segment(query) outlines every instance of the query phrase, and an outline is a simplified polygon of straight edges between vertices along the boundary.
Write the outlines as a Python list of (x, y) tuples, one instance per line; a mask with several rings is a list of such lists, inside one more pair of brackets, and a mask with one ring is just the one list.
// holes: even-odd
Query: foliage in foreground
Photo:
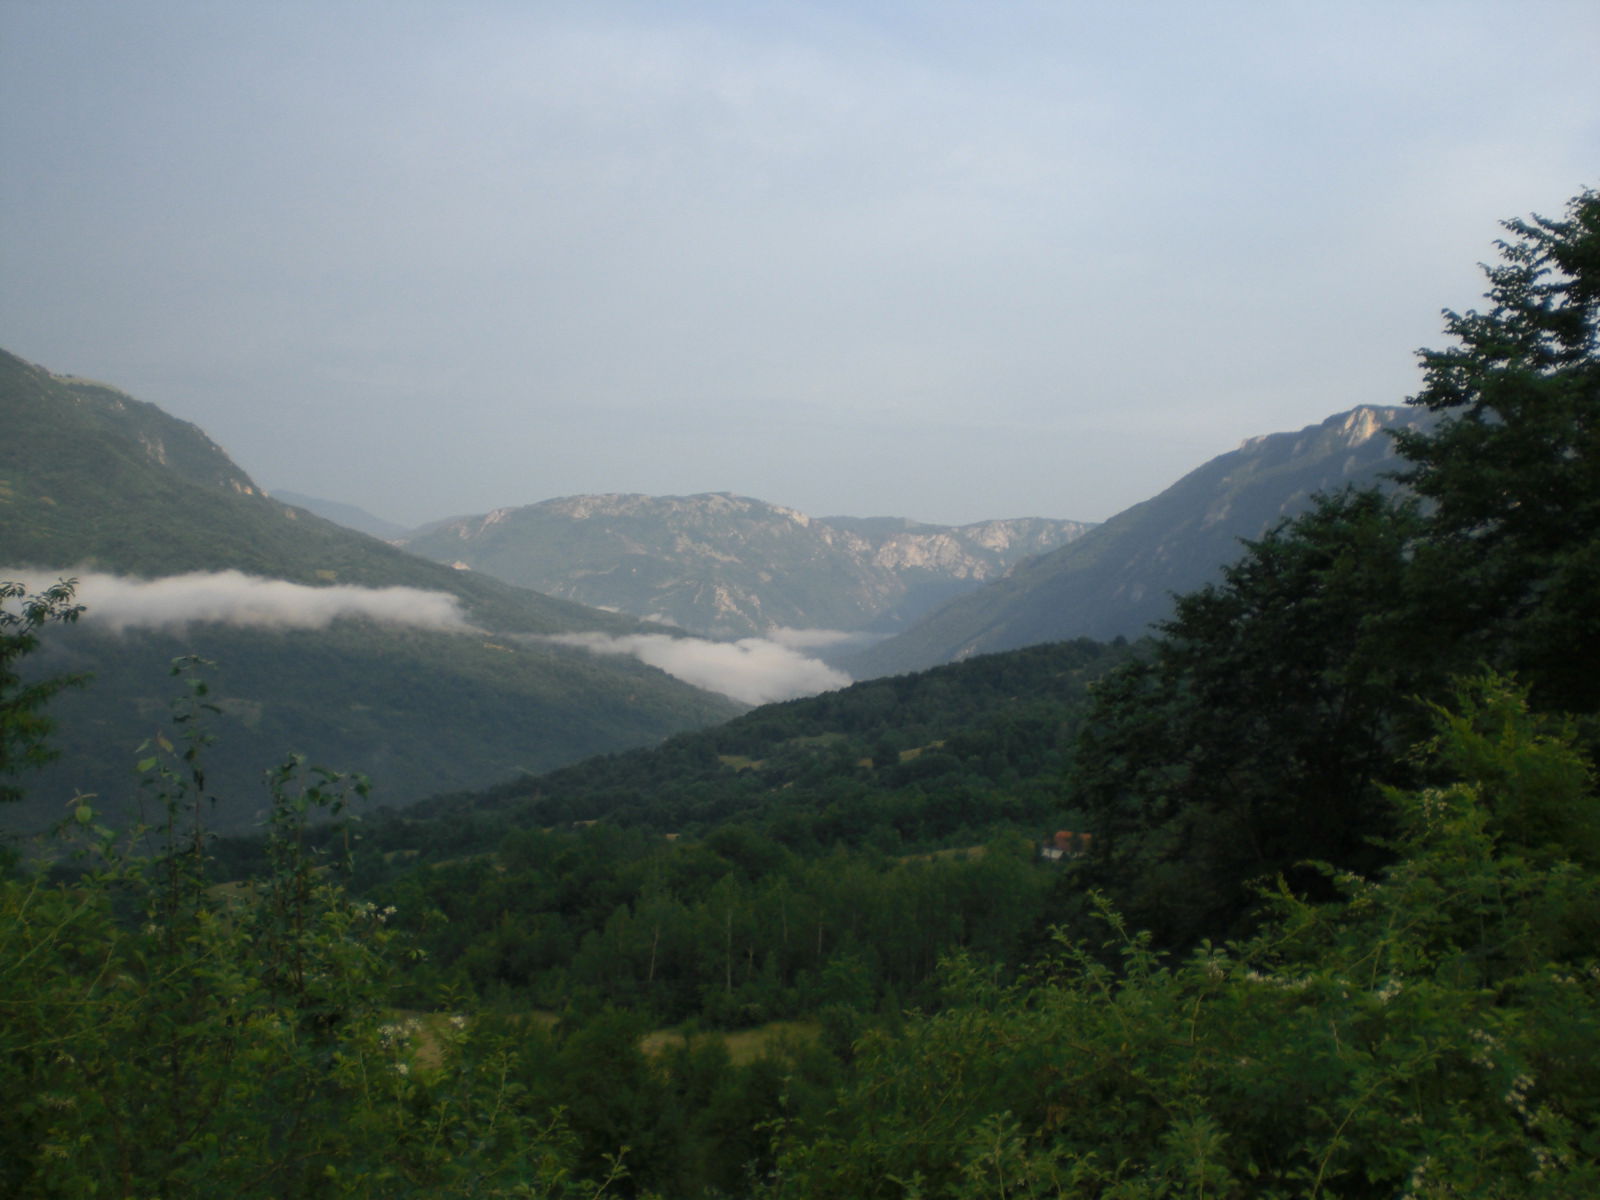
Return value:
[(1377, 879), (1337, 874), (1338, 899), (1317, 905), (1281, 892), (1268, 896), (1271, 920), (1245, 943), (1202, 946), (1181, 962), (1160, 955), (1104, 908), (1122, 962), (1109, 967), (1093, 947), (1069, 943), (1034, 982), (1001, 987), (968, 962), (951, 966), (947, 1008), (862, 1043), (854, 1077), (826, 1122), (787, 1130), (773, 1197), (1197, 1197), (1592, 1196), (1600, 1192), (1600, 972), (1593, 951), (1600, 928), (1600, 814), (1591, 766), (1570, 745), (1570, 731), (1528, 713), (1522, 693), (1492, 676), (1465, 686), (1456, 712), (1441, 712), (1427, 758), (1457, 774), (1451, 785), (1389, 793), (1400, 828), (1397, 863)]
[[(39, 766), (57, 756), (46, 740), (54, 724), (43, 711), (45, 703), (62, 690), (83, 683), (82, 677), (64, 676), (25, 682), (18, 670), (19, 660), (39, 647), (38, 630), (53, 622), (74, 623), (83, 609), (74, 603), (74, 581), (63, 580), (32, 597), (21, 584), (0, 581), (0, 803), (17, 801), (23, 793), (8, 777), (21, 768)], [(21, 601), (16, 612), (4, 607), (6, 600)]]
[[(88, 799), (80, 799), (68, 823), (88, 870), (68, 884), (54, 883), (42, 869), (0, 880), (0, 1152), (0, 1193), (22, 1196), (585, 1196), (604, 1189), (573, 1178), (574, 1147), (558, 1115), (526, 1103), (526, 1088), (511, 1077), (512, 1047), (471, 1033), (465, 1021), (441, 1026), (438, 1061), (424, 1061), (387, 1006), (397, 949), (383, 911), (347, 896), (333, 867), (304, 852), (304, 822), (317, 809), (340, 809), (359, 783), (291, 762), (271, 773), (270, 871), (246, 887), (217, 889), (205, 879), (203, 735), (195, 733), (141, 763), (166, 815), (147, 835), (160, 849), (144, 858), (99, 825)], [(180, 728), (205, 708), (204, 687), (195, 683)]]

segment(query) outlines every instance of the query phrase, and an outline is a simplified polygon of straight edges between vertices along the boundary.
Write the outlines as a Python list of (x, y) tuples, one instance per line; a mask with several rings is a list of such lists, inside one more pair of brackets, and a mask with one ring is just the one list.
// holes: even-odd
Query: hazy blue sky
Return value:
[(946, 523), (1024, 514), (1100, 520), (1250, 435), (1299, 427), (1361, 402), (1396, 403), (1416, 388), (1415, 348), (1440, 342), (1439, 309), (1473, 305), (1500, 218), (1560, 208), (1600, 174), (1600, 8), (1593, 0), (1407, 3), (647, 3), (0, 0), (0, 345), (59, 372), (104, 378), (204, 426), (262, 483), (357, 503), (404, 523), (587, 491), (740, 492), (821, 514), (897, 514)]

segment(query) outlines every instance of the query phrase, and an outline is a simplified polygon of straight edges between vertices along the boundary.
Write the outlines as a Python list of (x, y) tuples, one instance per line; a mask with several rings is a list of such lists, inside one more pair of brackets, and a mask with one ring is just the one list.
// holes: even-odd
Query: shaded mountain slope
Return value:
[(1304, 510), (1314, 493), (1380, 482), (1398, 463), (1384, 428), (1413, 425), (1426, 418), (1414, 409), (1364, 406), (1299, 431), (1259, 436), (1201, 466), (1155, 497), (1122, 512), (1067, 546), (1019, 565), (1008, 576), (943, 607), (903, 633), (846, 660), (846, 667), (859, 678), (916, 670), (978, 654), (1066, 638), (1135, 636), (1171, 612), (1171, 595), (1193, 590), (1216, 578), (1221, 566), (1239, 556), (1240, 540), (1258, 537), (1276, 521)]
[(674, 731), (726, 719), (742, 707), (624, 658), (596, 659), (528, 636), (582, 631), (630, 632), (638, 622), (430, 562), (267, 497), (200, 429), (104, 385), (60, 377), (0, 353), (0, 570), (31, 568), (144, 577), (229, 569), (310, 586), (406, 587), (455, 596), (477, 632), (440, 632), (346, 617), (323, 629), (279, 630), (197, 621), (184, 627), (110, 634), (90, 616), (76, 627), (52, 629), (31, 670), (84, 670), (97, 678), (84, 692), (59, 698), (61, 760), (46, 774), (21, 779), (34, 802), (0, 812), (6, 825), (38, 824), (75, 788), (97, 792), (110, 807), (131, 806), (133, 748), (170, 725), (166, 701), (176, 690), (164, 667), (177, 654), (197, 653), (218, 662), (218, 693), (230, 745), (211, 772), (222, 827), (246, 822), (258, 803), (260, 771), (293, 750), (340, 768), (370, 771), (380, 800), (401, 803), (443, 788), (486, 784), (519, 770), (542, 770), (601, 751), (654, 742)]

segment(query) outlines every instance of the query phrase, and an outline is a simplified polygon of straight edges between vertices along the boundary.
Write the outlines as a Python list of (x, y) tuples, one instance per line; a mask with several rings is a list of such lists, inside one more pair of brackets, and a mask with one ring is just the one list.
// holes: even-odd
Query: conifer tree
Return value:
[(1488, 311), (1445, 312), (1446, 328), (1457, 344), (1443, 350), (1422, 350), (1425, 386), (1410, 402), (1441, 415), (1435, 427), (1396, 434), (1400, 452), (1415, 465), (1402, 478), (1432, 506), (1429, 534), (1420, 565), (1433, 582), (1427, 604), (1491, 662), (1517, 669), (1531, 682), (1537, 703), (1586, 711), (1600, 707), (1600, 618), (1600, 376), (1600, 193), (1586, 190), (1569, 202), (1565, 219), (1507, 220), (1498, 264), (1486, 266)]

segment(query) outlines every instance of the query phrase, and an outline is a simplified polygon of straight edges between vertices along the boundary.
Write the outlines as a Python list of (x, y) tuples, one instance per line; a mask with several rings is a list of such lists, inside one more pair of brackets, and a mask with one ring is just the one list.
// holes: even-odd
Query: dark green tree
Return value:
[(1431, 612), (1490, 662), (1516, 669), (1533, 685), (1535, 702), (1587, 712), (1600, 706), (1600, 561), (1600, 193), (1586, 190), (1569, 203), (1564, 219), (1508, 220), (1498, 264), (1486, 266), (1488, 311), (1445, 312), (1446, 328), (1457, 344), (1443, 350), (1422, 350), (1425, 386), (1410, 402), (1441, 415), (1436, 426), (1397, 434), (1400, 452), (1414, 465), (1402, 478), (1432, 506), (1423, 560), (1432, 581)]
[(1091, 871), (1115, 895), (1136, 927), (1149, 927), (1163, 940), (1180, 943), (1230, 929), (1252, 901), (1251, 879), (1292, 871), (1306, 858), (1330, 859), (1351, 867), (1376, 865), (1368, 838), (1384, 831), (1385, 812), (1375, 782), (1417, 731), (1420, 714), (1408, 700), (1443, 669), (1405, 605), (1410, 547), (1420, 524), (1414, 508), (1374, 491), (1323, 497), (1311, 511), (1255, 541), (1217, 584), (1182, 597), (1147, 659), (1125, 667), (1100, 685), (1079, 741), (1071, 778), (1072, 802), (1087, 811), (1100, 853)]
[(1489, 311), (1445, 314), (1455, 347), (1422, 353), (1426, 386), (1412, 402), (1440, 414), (1436, 424), (1397, 435), (1415, 502), (1358, 494), (1328, 498), (1253, 544), (1217, 585), (1180, 599), (1149, 660), (1102, 684), (1078, 745), (1073, 802), (1090, 812), (1101, 853), (1093, 870), (1137, 924), (1179, 942), (1226, 930), (1248, 902), (1250, 878), (1294, 872), (1300, 859), (1317, 858), (1360, 869), (1374, 865), (1369, 839), (1385, 831), (1374, 779), (1400, 782), (1395, 758), (1422, 710), (1414, 698), (1440, 696), (1449, 677), (1485, 665), (1519, 674), (1539, 708), (1593, 712), (1600, 703), (1600, 456), (1600, 195), (1586, 191), (1571, 202), (1565, 220), (1508, 221), (1499, 264), (1487, 268)]
[[(1498, 676), (1468, 680), (1423, 752), (1443, 786), (1389, 791), (1397, 860), (1370, 879), (1335, 872), (1325, 904), (1272, 894), (1270, 918), (1257, 936), (1227, 945), (1204, 944), (1182, 959), (1162, 956), (1102, 904), (1103, 926), (1029, 979), (1009, 985), (961, 957), (948, 965), (946, 1005), (858, 1041), (855, 1068), (827, 1112), (783, 1128), (767, 1200), (1029, 1197), (1217, 1198), (1588, 1197), (1600, 1190), (1600, 975), (1593, 954), (1600, 875), (1596, 873), (1594, 772), (1562, 722), (1527, 712), (1524, 693)], [(1107, 930), (1121, 961), (1107, 965), (1098, 952)], [(1566, 853), (1575, 833), (1586, 852)]]
[[(38, 630), (51, 622), (75, 623), (84, 606), (74, 604), (76, 580), (63, 580), (36, 595), (29, 595), (24, 584), (0, 581), (0, 802), (18, 800), (22, 792), (7, 778), (25, 767), (41, 765), (56, 757), (46, 740), (54, 724), (43, 710), (49, 699), (65, 688), (83, 684), (83, 676), (65, 676), (29, 681), (20, 671), (20, 660), (38, 647)], [(11, 600), (20, 602), (15, 610), (6, 607)]]

